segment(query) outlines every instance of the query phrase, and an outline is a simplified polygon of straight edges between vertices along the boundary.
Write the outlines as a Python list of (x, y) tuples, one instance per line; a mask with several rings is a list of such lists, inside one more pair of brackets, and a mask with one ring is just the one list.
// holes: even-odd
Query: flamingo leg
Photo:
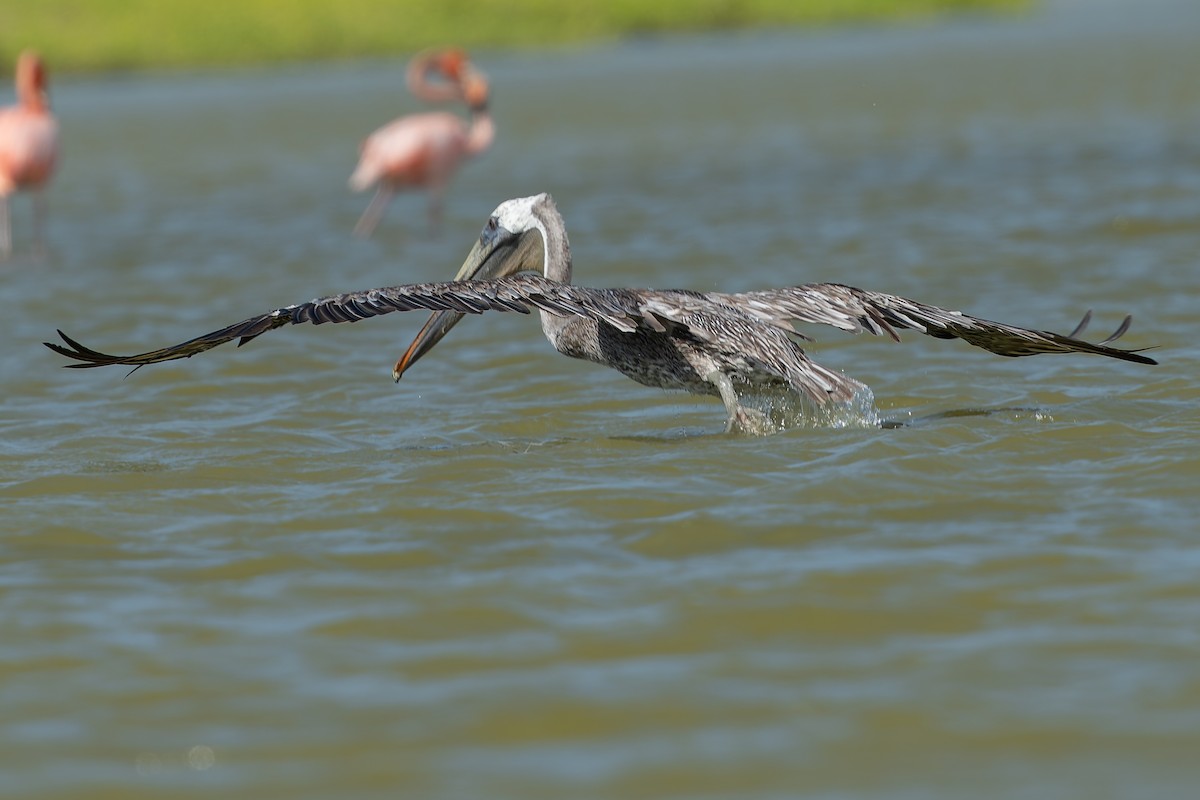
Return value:
[(446, 186), (442, 183), (436, 183), (430, 186), (429, 191), (428, 218), (429, 228), (431, 232), (437, 232), (441, 227), (443, 216), (444, 200), (446, 192)]
[(9, 202), (8, 195), (0, 195), (0, 260), (7, 259), (11, 254), (11, 231), (9, 211)]
[(394, 189), (385, 183), (380, 183), (375, 194), (354, 228), (353, 235), (365, 238), (370, 236), (383, 215), (394, 194)]
[(35, 252), (40, 254), (45, 252), (46, 247), (45, 232), (46, 204), (44, 192), (39, 190), (34, 192), (32, 196), (33, 220), (33, 239)]

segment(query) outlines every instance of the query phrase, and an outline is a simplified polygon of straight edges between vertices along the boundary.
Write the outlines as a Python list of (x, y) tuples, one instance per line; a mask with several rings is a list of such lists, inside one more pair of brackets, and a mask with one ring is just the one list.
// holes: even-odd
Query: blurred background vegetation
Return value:
[(1007, 12), (1027, 7), (1032, 0), (1, 0), (0, 5), (0, 70), (10, 72), (17, 52), (29, 46), (40, 50), (55, 71), (135, 70), (404, 55), (430, 45), (455, 44), (471, 48), (502, 49), (557, 46), (677, 32), (921, 19), (945, 13), (972, 11)]

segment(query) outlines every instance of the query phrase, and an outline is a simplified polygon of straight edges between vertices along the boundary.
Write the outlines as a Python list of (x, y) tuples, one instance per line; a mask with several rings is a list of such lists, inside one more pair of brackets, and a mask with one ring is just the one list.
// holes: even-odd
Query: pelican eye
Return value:
[(500, 226), (499, 218), (494, 217), (488, 217), (487, 222), (484, 226), (484, 233), (479, 234), (479, 242), (485, 242), (489, 239), (493, 239)]

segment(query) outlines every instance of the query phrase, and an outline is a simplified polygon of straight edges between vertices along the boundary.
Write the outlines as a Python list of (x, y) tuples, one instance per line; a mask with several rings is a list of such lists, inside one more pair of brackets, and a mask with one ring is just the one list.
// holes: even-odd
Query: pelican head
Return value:
[[(552, 279), (569, 281), (570, 262), (561, 218), (550, 195), (543, 193), (533, 196), (508, 200), (500, 204), (491, 214), (454, 280), (459, 281), (485, 280), (501, 278), (523, 271), (543, 271)], [(433, 313), (393, 369), (393, 379), (399, 381), (405, 371), (430, 350), (464, 317), (464, 313), (453, 311), (439, 311)], [(551, 260), (547, 243), (554, 234), (548, 233), (548, 225), (562, 237), (562, 254), (554, 263), (561, 263), (565, 256), (565, 267), (560, 267), (554, 275), (546, 266)]]

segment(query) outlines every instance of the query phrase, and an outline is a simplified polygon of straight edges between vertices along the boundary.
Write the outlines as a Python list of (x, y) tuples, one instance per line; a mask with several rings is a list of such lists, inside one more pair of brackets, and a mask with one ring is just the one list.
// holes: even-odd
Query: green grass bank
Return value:
[(430, 44), (451, 44), (485, 49), (545, 48), (639, 36), (731, 29), (919, 20), (952, 12), (1008, 12), (1028, 7), (1030, 0), (0, 0), (0, 71), (10, 74), (17, 52), (29, 46), (42, 52), (55, 72), (163, 69), (405, 55)]

